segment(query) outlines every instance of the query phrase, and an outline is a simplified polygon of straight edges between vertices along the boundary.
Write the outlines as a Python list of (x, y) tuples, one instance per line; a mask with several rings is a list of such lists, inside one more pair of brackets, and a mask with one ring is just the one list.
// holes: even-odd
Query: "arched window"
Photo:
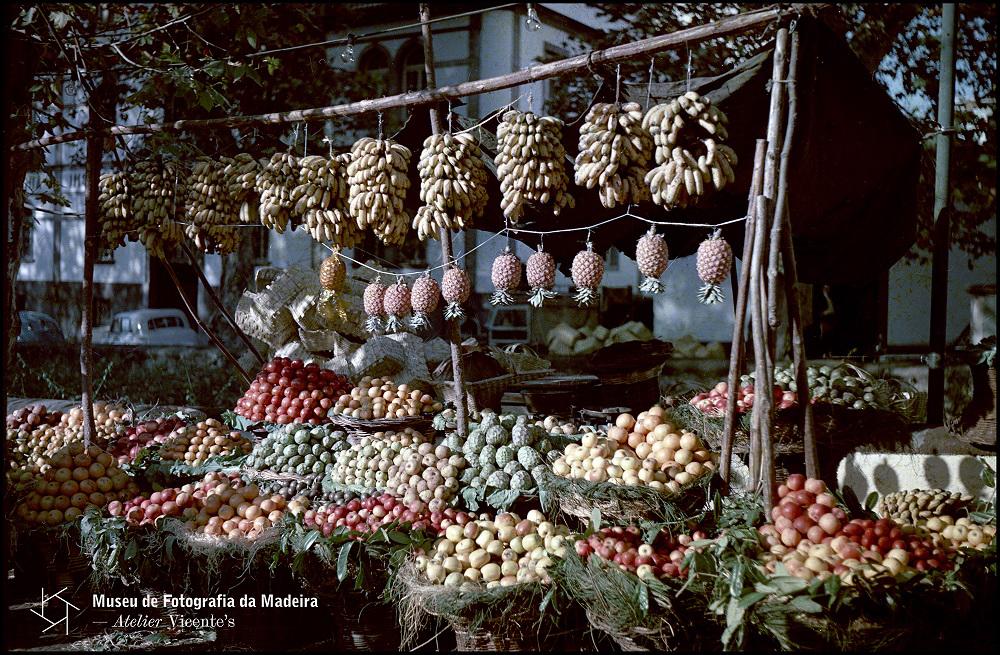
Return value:
[(418, 41), (410, 41), (401, 48), (397, 58), (400, 81), (400, 91), (405, 92), (426, 89), (426, 74), (424, 65), (423, 45)]
[(391, 61), (389, 53), (381, 46), (373, 43), (364, 50), (358, 62), (358, 72), (370, 76), (371, 92), (372, 96), (386, 95), (392, 91), (390, 74), (391, 68)]

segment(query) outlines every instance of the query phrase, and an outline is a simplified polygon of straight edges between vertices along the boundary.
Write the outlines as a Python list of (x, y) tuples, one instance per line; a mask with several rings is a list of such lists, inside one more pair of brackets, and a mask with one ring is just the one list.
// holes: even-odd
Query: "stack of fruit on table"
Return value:
[(373, 490), (382, 490), (388, 486), (390, 468), (397, 464), (397, 459), (405, 448), (425, 443), (430, 443), (429, 437), (411, 427), (396, 431), (385, 431), (363, 436), (349, 447), (337, 453), (333, 469), (328, 475), (334, 484)]
[(120, 497), (128, 497), (138, 492), (138, 486), (119, 468), (113, 456), (94, 444), (86, 449), (81, 442), (73, 442), (43, 460), (42, 464), (34, 470), (22, 470), (17, 476), (15, 489), (28, 492), (16, 508), (17, 516), (28, 523), (53, 525), (72, 522), (90, 507), (102, 507)]
[[(707, 415), (719, 416), (724, 415), (728, 404), (728, 382), (719, 382), (711, 391), (698, 393), (688, 402)], [(736, 397), (737, 413), (746, 413), (752, 410), (755, 397), (755, 386), (750, 383), (740, 385), (737, 389)], [(775, 384), (773, 390), (773, 404), (776, 409), (786, 409), (798, 405), (797, 394), (793, 391), (783, 389), (780, 385)]]
[(397, 523), (404, 529), (431, 531), (438, 536), (443, 535), (446, 529), (453, 525), (463, 526), (476, 519), (474, 515), (451, 507), (431, 511), (425, 502), (418, 500), (407, 504), (388, 493), (360, 498), (353, 498), (346, 501), (326, 504), (314, 509), (307, 509), (304, 514), (304, 523), (309, 527), (321, 530), (326, 537), (336, 528), (345, 527), (360, 533), (372, 533), (382, 527)]
[(644, 542), (639, 528), (635, 526), (621, 527), (603, 527), (586, 538), (577, 539), (574, 545), (576, 553), (584, 560), (591, 556), (596, 556), (613, 563), (623, 570), (635, 573), (639, 577), (674, 578), (687, 576), (688, 572), (683, 566), (685, 555), (691, 542), (707, 538), (705, 533), (700, 531), (673, 536), (666, 531), (661, 531), (652, 542)]
[(454, 524), (446, 528), (444, 535), (435, 542), (430, 553), (416, 556), (415, 565), (430, 583), (472, 590), (536, 582), (547, 583), (551, 581), (547, 570), (553, 563), (553, 558), (564, 557), (571, 544), (571, 533), (565, 526), (553, 524), (539, 511), (531, 510), (524, 519), (513, 513), (500, 513), (493, 519), (488, 518)]
[(996, 528), (995, 524), (980, 525), (973, 522), (968, 516), (973, 497), (969, 495), (937, 489), (931, 490), (916, 489), (891, 493), (880, 499), (877, 509), (880, 515), (890, 518), (902, 525), (915, 527), (917, 536), (929, 536), (934, 546), (946, 545), (955, 548), (972, 548), (983, 551), (992, 544), (995, 537)]
[(592, 426), (582, 425), (572, 421), (568, 421), (552, 415), (548, 415), (543, 419), (538, 419), (534, 421), (534, 425), (541, 427), (550, 435), (556, 436), (560, 435), (565, 436), (569, 436), (579, 434), (584, 431), (592, 431), (596, 430)]
[(314, 476), (330, 475), (333, 471), (336, 454), (348, 447), (346, 433), (329, 425), (310, 427), (299, 424), (289, 424), (273, 431), (266, 437), (255, 445), (246, 463), (249, 468), (259, 471), (268, 471), (279, 475)]
[(435, 412), (440, 412), (443, 408), (443, 404), (435, 400), (432, 394), (419, 388), (404, 384), (396, 384), (393, 380), (386, 378), (364, 376), (356, 387), (338, 397), (329, 413), (362, 420), (397, 419), (412, 418)]
[(665, 420), (665, 412), (661, 407), (655, 406), (635, 417), (629, 414), (620, 414), (605, 438), (593, 433), (584, 434), (580, 444), (567, 444), (563, 454), (553, 463), (552, 470), (559, 477), (582, 478), (595, 483), (607, 482), (632, 486), (648, 486), (662, 492), (676, 494), (685, 486), (715, 470), (717, 456), (706, 449), (697, 435), (685, 429), (678, 430), (673, 424)]
[(176, 417), (167, 417), (142, 422), (127, 428), (124, 434), (117, 438), (110, 449), (111, 454), (115, 456), (118, 462), (122, 464), (135, 460), (141, 450), (151, 444), (164, 444), (174, 432), (185, 425), (185, 421)]
[[(827, 403), (858, 410), (885, 408), (891, 399), (878, 389), (875, 378), (862, 370), (850, 365), (807, 367), (810, 403)], [(775, 368), (774, 405), (778, 410), (798, 406), (798, 390), (793, 365)], [(712, 390), (695, 395), (689, 402), (705, 413), (711, 415), (722, 415), (726, 410), (728, 383), (720, 382)], [(755, 391), (755, 372), (741, 376), (737, 396), (738, 413), (746, 413), (752, 409)]]
[(244, 395), (237, 403), (235, 413), (251, 421), (284, 424), (300, 422), (316, 425), (327, 422), (327, 413), (339, 397), (350, 389), (350, 383), (347, 378), (327, 369), (321, 369), (318, 364), (278, 357), (266, 364)]
[[(35, 420), (30, 418), (34, 407), (20, 423), (15, 417), (16, 413), (7, 417), (7, 446), (11, 461), (11, 468), (18, 468), (22, 466), (36, 467), (44, 464), (44, 458), (49, 457), (72, 442), (83, 442), (83, 410), (78, 406), (65, 413), (45, 414), (46, 420), (31, 428), (27, 423)], [(104, 448), (118, 432), (129, 415), (127, 408), (120, 405), (98, 401), (94, 405), (94, 416), (96, 432), (93, 444)], [(41, 406), (36, 406), (40, 411), (33, 416), (42, 416)], [(59, 421), (53, 425), (53, 419), (57, 415)]]
[(280, 522), (287, 511), (300, 512), (305, 511), (305, 503), (301, 500), (288, 501), (278, 494), (264, 495), (256, 484), (248, 484), (238, 477), (212, 471), (199, 482), (154, 492), (148, 496), (138, 495), (124, 502), (116, 501), (107, 507), (112, 516), (124, 516), (130, 525), (142, 525), (155, 523), (164, 517), (174, 517), (182, 520), (191, 532), (217, 537), (254, 539)]
[(927, 570), (950, 570), (953, 566), (954, 549), (945, 545), (935, 546), (929, 536), (918, 536), (914, 527), (900, 524), (890, 519), (848, 519), (846, 512), (838, 506), (823, 481), (793, 473), (778, 489), (779, 503), (771, 511), (772, 522), (757, 528), (762, 544), (767, 549), (762, 558), (768, 571), (774, 572), (777, 562), (783, 562), (789, 573), (806, 580), (816, 578), (825, 579), (834, 574), (841, 576), (843, 583), (850, 585), (858, 575), (890, 581), (908, 569)]
[(160, 458), (165, 461), (180, 461), (191, 466), (200, 466), (210, 458), (249, 453), (254, 445), (241, 431), (231, 430), (218, 420), (210, 418), (192, 425), (183, 425), (177, 428), (169, 435), (160, 451)]
[(464, 443), (457, 434), (450, 435), (444, 442), (452, 449), (463, 453), (468, 464), (462, 475), (462, 482), (474, 488), (490, 490), (529, 492), (534, 490), (547, 469), (546, 463), (549, 452), (554, 451), (555, 445), (544, 429), (536, 425), (529, 425), (526, 416), (498, 415), (491, 411), (483, 411), (481, 423), (473, 427)]
[(49, 412), (45, 406), (40, 404), (34, 404), (14, 411), (6, 417), (6, 427), (8, 431), (8, 438), (12, 437), (11, 432), (28, 434), (38, 427), (47, 425), (54, 426), (60, 424), (62, 412)]

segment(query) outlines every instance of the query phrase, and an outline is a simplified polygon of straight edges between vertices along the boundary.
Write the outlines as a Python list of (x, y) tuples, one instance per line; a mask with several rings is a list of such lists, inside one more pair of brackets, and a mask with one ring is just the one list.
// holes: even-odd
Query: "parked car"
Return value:
[(65, 339), (62, 331), (55, 319), (45, 313), (33, 311), (19, 311), (20, 329), (17, 339), (17, 343), (34, 344), (54, 344), (65, 343)]
[(167, 346), (203, 346), (209, 343), (207, 335), (191, 327), (185, 314), (177, 309), (143, 309), (115, 313), (109, 325), (95, 328), (93, 332), (93, 344), (108, 345)]

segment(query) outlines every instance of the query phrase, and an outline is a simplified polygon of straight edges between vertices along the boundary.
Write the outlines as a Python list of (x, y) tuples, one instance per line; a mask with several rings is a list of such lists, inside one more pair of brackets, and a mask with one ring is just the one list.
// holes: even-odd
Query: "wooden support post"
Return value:
[(265, 360), (256, 348), (249, 337), (242, 331), (236, 323), (233, 317), (227, 310), (216, 292), (207, 279), (203, 270), (198, 263), (194, 253), (187, 244), (182, 240), (180, 244), (190, 261), (204, 288), (218, 310), (237, 335), (255, 356), (261, 365), (265, 364)]
[[(92, 346), (93, 324), (94, 266), (101, 238), (98, 217), (99, 180), (101, 171), (103, 138), (95, 136), (87, 139), (84, 256), (84, 264), (82, 290), (82, 305), (81, 314), (82, 330), (80, 350), (80, 367), (82, 387), (81, 402), (83, 413), (83, 426), (84, 444), (88, 447), (94, 441), (96, 434), (93, 405), (93, 357)], [(89, 124), (93, 128), (97, 126), (99, 118), (91, 106)]]
[[(449, 329), (448, 339), (450, 343), (454, 390), (456, 401), (456, 425), (459, 436), (466, 437), (468, 433), (468, 418), (463, 365), (461, 358), (461, 337), (459, 320), (450, 320), (445, 322)], [(423, 43), (427, 88), (432, 89), (436, 87), (432, 31), (429, 23), (430, 11), (428, 3), (420, 3), (419, 10)], [(442, 263), (446, 265), (453, 260), (451, 237), (450, 231), (443, 227), (439, 234), (442, 252)], [(432, 133), (436, 135), (442, 131), (442, 124), (436, 107), (431, 106), (429, 110)]]
[(214, 344), (238, 371), (245, 381), (248, 387), (252, 382), (252, 379), (240, 365), (238, 361), (213, 332), (208, 329), (197, 313), (197, 307), (193, 304), (184, 291), (176, 272), (168, 259), (163, 259), (164, 266), (172, 280), (180, 296), (182, 301), (195, 322), (201, 330), (205, 332)]
[[(768, 198), (775, 217), (780, 217), (778, 201), (776, 197), (779, 172), (779, 150), (784, 153), (781, 125), (783, 117), (784, 92), (787, 85), (786, 76), (786, 52), (788, 40), (788, 29), (782, 26), (778, 31), (775, 41), (770, 98), (770, 110), (768, 128), (768, 137), (769, 145), (765, 172), (764, 195)], [(777, 295), (778, 255), (780, 248), (780, 240), (781, 220), (772, 219), (769, 243), (767, 278), (768, 293), (767, 300), (767, 313), (768, 325), (772, 328), (779, 326), (777, 311)]]
[(745, 341), (744, 328), (747, 309), (750, 278), (750, 270), (755, 232), (756, 196), (760, 194), (763, 181), (764, 160), (767, 147), (766, 139), (757, 139), (752, 179), (748, 202), (747, 217), (744, 230), (744, 246), (738, 285), (738, 290), (734, 290), (734, 306), (735, 310), (733, 334), (731, 348), (726, 410), (722, 446), (722, 457), (720, 473), (724, 483), (728, 487), (737, 412), (736, 400), (737, 388), (745, 357)]
[[(801, 429), (803, 435), (805, 468), (807, 476), (816, 478), (820, 475), (813, 413), (807, 375), (808, 362), (805, 351), (803, 326), (797, 291), (797, 266), (791, 232), (790, 214), (787, 201), (790, 154), (797, 120), (797, 90), (796, 85), (799, 56), (799, 32), (792, 32), (786, 85), (787, 93), (787, 115), (785, 133), (781, 154), (775, 208), (775, 217), (772, 238), (779, 241), (782, 263), (784, 270), (783, 280), (791, 330), (791, 346), (798, 400), (802, 415)], [(778, 291), (771, 268), (769, 271), (773, 292), (776, 296)]]
[(764, 260), (768, 229), (769, 208), (765, 195), (756, 197), (756, 219), (754, 245), (751, 263), (751, 277), (750, 286), (752, 293), (750, 300), (751, 330), (754, 350), (755, 374), (754, 394), (750, 448), (750, 465), (751, 479), (759, 489), (763, 487), (765, 506), (769, 511), (771, 506), (769, 502), (772, 490), (767, 487), (767, 470), (773, 468), (765, 458), (765, 449), (769, 447), (770, 440), (772, 387), (768, 380), (766, 323), (765, 319), (766, 301), (762, 296)]

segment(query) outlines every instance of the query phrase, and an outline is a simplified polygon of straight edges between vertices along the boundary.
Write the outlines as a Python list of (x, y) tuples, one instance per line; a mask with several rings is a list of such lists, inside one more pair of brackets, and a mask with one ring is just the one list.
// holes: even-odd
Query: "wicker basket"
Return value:
[(995, 448), (997, 427), (996, 412), (997, 388), (996, 369), (990, 366), (987, 371), (987, 376), (989, 392), (989, 398), (986, 398), (986, 394), (982, 394), (985, 404), (987, 400), (991, 403), (985, 411), (981, 410), (977, 421), (970, 429), (963, 432), (960, 438), (967, 443)]
[[(472, 382), (466, 382), (464, 386), (466, 397), (467, 408), (471, 412), (477, 412), (487, 408), (499, 411), (502, 397), (508, 388), (517, 381), (517, 376), (513, 374), (502, 375)], [(456, 399), (454, 384), (450, 379), (446, 381), (435, 381), (433, 384), (436, 395), (443, 398), (446, 402), (455, 403)]]
[(421, 416), (391, 419), (375, 419), (369, 420), (357, 419), (337, 414), (333, 414), (328, 417), (331, 424), (358, 433), (370, 433), (386, 431), (396, 431), (409, 428), (422, 432), (428, 432), (432, 423), (432, 416)]

